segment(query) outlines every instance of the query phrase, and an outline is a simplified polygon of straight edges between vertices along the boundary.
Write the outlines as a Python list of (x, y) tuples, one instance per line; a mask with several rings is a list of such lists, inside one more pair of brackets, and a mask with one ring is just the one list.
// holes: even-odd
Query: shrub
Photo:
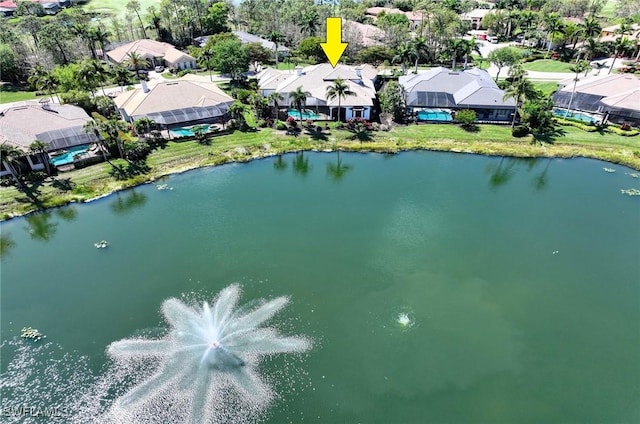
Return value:
[(267, 124), (265, 120), (263, 119), (259, 119), (261, 120), (258, 120), (256, 125), (261, 128), (263, 128), (267, 126)]
[(288, 125), (292, 128), (297, 128), (298, 123), (297, 122), (293, 117), (288, 117), (286, 121)]
[(515, 137), (519, 137), (517, 138), (523, 137), (529, 134), (529, 128), (525, 125), (516, 125), (512, 130), (512, 136)]
[(471, 128), (474, 124), (476, 120), (477, 116), (476, 112), (472, 110), (467, 109), (458, 111), (455, 115), (455, 120), (460, 123), (462, 127), (466, 129)]
[(277, 121), (276, 124), (276, 129), (282, 131), (287, 130), (287, 126), (284, 122), (280, 121)]
[(598, 130), (598, 128), (594, 125), (589, 125), (585, 123), (579, 121), (561, 118), (553, 118), (556, 123), (560, 125), (571, 126), (578, 128), (587, 132), (594, 132)]
[(639, 134), (640, 134), (640, 130), (633, 129), (629, 126), (627, 124), (628, 129), (619, 128), (615, 126), (609, 125), (606, 130), (609, 132), (619, 135), (624, 136), (635, 136)]

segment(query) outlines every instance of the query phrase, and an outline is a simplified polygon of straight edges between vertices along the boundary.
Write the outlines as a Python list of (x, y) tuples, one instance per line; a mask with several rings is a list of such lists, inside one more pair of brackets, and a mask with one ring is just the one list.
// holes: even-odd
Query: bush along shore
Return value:
[(327, 131), (305, 130), (294, 136), (270, 129), (251, 132), (237, 132), (215, 138), (212, 144), (201, 144), (193, 141), (169, 142), (151, 152), (144, 163), (133, 164), (119, 159), (59, 174), (42, 180), (26, 181), (25, 187), (19, 190), (14, 186), (0, 187), (0, 219), (4, 220), (39, 210), (79, 202), (88, 202), (122, 189), (156, 181), (161, 177), (201, 167), (219, 165), (231, 162), (243, 162), (302, 150), (395, 153), (412, 150), (428, 150), (500, 156), (525, 157), (592, 158), (626, 166), (640, 171), (640, 140), (636, 137), (626, 137), (613, 134), (587, 133), (573, 127), (563, 127), (564, 134), (554, 140), (534, 141), (531, 137), (513, 138), (509, 126), (478, 125), (472, 132), (453, 125), (428, 125), (396, 127), (389, 131), (354, 132), (343, 129)]

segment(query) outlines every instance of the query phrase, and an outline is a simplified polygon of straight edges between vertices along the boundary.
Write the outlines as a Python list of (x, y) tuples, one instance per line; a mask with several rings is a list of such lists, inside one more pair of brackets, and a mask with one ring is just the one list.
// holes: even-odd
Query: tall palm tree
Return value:
[(95, 134), (98, 139), (98, 145), (100, 146), (100, 150), (103, 156), (103, 159), (107, 162), (112, 166), (115, 166), (108, 158), (107, 151), (108, 153), (108, 145), (105, 140), (102, 136), (101, 131), (101, 127), (96, 120), (92, 119), (85, 122), (83, 126), (83, 130), (87, 133), (91, 134)]
[(89, 88), (92, 93), (94, 93), (95, 86), (98, 85), (102, 89), (103, 95), (105, 95), (104, 86), (110, 75), (109, 71), (102, 61), (94, 60), (84, 60), (80, 65), (77, 75)]
[(567, 117), (571, 109), (572, 104), (576, 89), (577, 82), (579, 81), (579, 74), (588, 69), (590, 69), (590, 66), (588, 62), (584, 60), (579, 60), (575, 65), (570, 68), (575, 74), (574, 78), (574, 82), (572, 91), (569, 104), (565, 113), (565, 118)]
[(139, 79), (140, 77), (139, 71), (147, 68), (150, 66), (149, 61), (136, 52), (128, 52), (127, 55), (125, 62), (124, 60), (124, 65), (130, 68), (133, 68)]
[(469, 55), (474, 52), (481, 56), (480, 46), (477, 42), (475, 36), (468, 40), (463, 38), (462, 51), (464, 58), (464, 69), (466, 69), (468, 64)]
[(335, 79), (333, 84), (327, 87), (326, 91), (327, 99), (330, 100), (338, 99), (338, 111), (337, 118), (340, 122), (341, 114), (341, 101), (344, 97), (345, 100), (347, 96), (354, 96), (357, 94), (349, 88), (348, 83), (343, 80), (344, 79)]
[(290, 105), (299, 111), (299, 116), (300, 124), (302, 127), (302, 120), (303, 110), (306, 105), (306, 101), (309, 93), (302, 91), (302, 86), (298, 86), (294, 91), (289, 93)]
[(552, 43), (554, 38), (561, 36), (564, 32), (564, 24), (558, 13), (550, 13), (545, 15), (543, 19), (544, 25), (547, 35), (548, 46), (547, 47), (547, 56), (549, 55), (551, 48)]
[(15, 182), (19, 189), (24, 188), (24, 184), (20, 177), (19, 171), (20, 164), (18, 159), (25, 154), (22, 151), (16, 147), (5, 143), (1, 143), (0, 146), (0, 159), (6, 168), (10, 173)]
[(284, 37), (283, 34), (277, 31), (272, 31), (269, 36), (269, 40), (274, 43), (275, 47), (275, 52), (274, 50), (275, 58), (275, 62), (276, 70), (278, 67), (279, 54), (278, 51), (279, 45), (284, 41)]
[(92, 28), (92, 36), (95, 41), (99, 44), (101, 51), (102, 58), (109, 64), (106, 53), (105, 49), (105, 45), (109, 43), (109, 38), (111, 34), (107, 31), (101, 26), (97, 26), (99, 27)]
[(273, 106), (272, 107), (274, 112), (274, 126), (276, 122), (278, 118), (278, 116), (279, 102), (283, 100), (283, 96), (281, 94), (274, 91), (272, 94), (271, 92), (267, 98), (269, 104)]
[(128, 85), (132, 77), (131, 73), (126, 67), (119, 65), (113, 67), (111, 73), (113, 77), (117, 83), (123, 91), (124, 86)]
[(466, 40), (462, 39), (451, 39), (449, 45), (449, 52), (452, 58), (452, 70), (455, 71), (456, 67), (457, 58), (464, 56), (467, 47)]
[(90, 28), (88, 24), (79, 22), (75, 24), (70, 27), (72, 33), (74, 34), (87, 43), (91, 56), (94, 60), (97, 59), (94, 42), (90, 34)]
[(609, 69), (608, 75), (610, 74), (614, 67), (614, 65), (618, 56), (631, 49), (635, 44), (625, 35), (619, 37), (613, 42), (611, 50), (613, 54), (613, 60)]
[(48, 144), (45, 143), (39, 140), (35, 140), (34, 142), (30, 144), (29, 149), (30, 152), (39, 156), (42, 163), (44, 164), (47, 175), (51, 175), (51, 171), (50, 167), (49, 158), (47, 152)]
[(417, 74), (418, 68), (419, 59), (428, 53), (428, 47), (425, 38), (420, 35), (412, 40), (409, 44), (412, 54), (415, 60), (415, 68), (414, 70)]
[(526, 77), (526, 73), (520, 64), (515, 64), (510, 68), (509, 75), (512, 83), (506, 87), (503, 99), (514, 98), (516, 105), (511, 125), (512, 129), (515, 125), (516, 117), (521, 106), (528, 99), (536, 98), (537, 92), (534, 86)]
[(147, 37), (144, 25), (141, 18), (139, 14), (140, 7), (140, 3), (136, 0), (130, 0), (125, 6), (128, 11), (136, 14), (138, 18), (142, 32), (143, 36), (146, 40)]

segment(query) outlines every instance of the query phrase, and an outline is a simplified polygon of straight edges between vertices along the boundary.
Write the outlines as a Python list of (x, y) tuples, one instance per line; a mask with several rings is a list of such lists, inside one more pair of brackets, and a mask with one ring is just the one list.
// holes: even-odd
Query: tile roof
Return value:
[[(234, 31), (233, 33), (239, 38), (241, 42), (246, 43), (260, 43), (264, 47), (270, 50), (275, 50), (275, 43), (260, 37), (259, 36), (242, 31)], [(289, 48), (279, 43), (278, 47), (278, 51), (283, 52), (289, 51)]]
[(263, 90), (274, 90), (282, 94), (287, 102), (288, 93), (295, 91), (299, 86), (313, 98), (308, 100), (309, 104), (316, 101), (318, 105), (327, 106), (337, 106), (339, 99), (327, 100), (326, 91), (336, 78), (344, 79), (355, 96), (349, 96), (340, 100), (341, 106), (371, 106), (376, 94), (373, 82), (377, 75), (377, 69), (367, 64), (361, 66), (361, 77), (357, 76), (355, 67), (339, 64), (334, 68), (327, 63), (307, 67), (301, 70), (302, 74), (272, 70), (265, 70), (258, 74), (259, 88)]
[[(233, 102), (233, 98), (220, 89), (215, 83), (208, 81), (207, 77), (187, 75), (179, 79), (166, 81), (153, 81), (148, 84), (149, 91), (145, 93), (141, 87), (124, 93), (113, 99), (119, 109), (124, 109), (128, 116), (133, 118), (174, 111), (177, 115), (182, 110), (188, 109), (197, 114), (197, 109), (203, 109), (219, 107), (225, 109)], [(185, 122), (191, 119), (184, 119)]]
[(158, 57), (162, 57), (170, 63), (174, 63), (181, 58), (185, 58), (189, 60), (195, 61), (195, 58), (177, 49), (169, 43), (160, 42), (153, 40), (145, 39), (141, 39), (120, 46), (108, 52), (107, 55), (113, 60), (119, 63), (124, 62), (127, 58), (127, 54), (131, 52), (135, 52), (146, 58)]
[(51, 149), (70, 146), (60, 146), (56, 141), (64, 137), (69, 131), (76, 134), (80, 139), (87, 138), (83, 141), (74, 144), (83, 144), (94, 141), (94, 137), (85, 134), (81, 127), (92, 118), (81, 108), (73, 105), (48, 104), (35, 101), (28, 101), (16, 106), (6, 109), (0, 113), (0, 143), (7, 143), (22, 148), (26, 150), (36, 139), (50, 144)]
[[(602, 77), (594, 77), (581, 80), (576, 83), (576, 95), (589, 95), (595, 98), (600, 97), (600, 102), (611, 107), (640, 111), (640, 78), (632, 74), (616, 74)], [(566, 93), (571, 93), (573, 90), (573, 80), (567, 80), (560, 83), (563, 87), (558, 91), (559, 94)]]
[[(453, 99), (457, 107), (512, 107), (516, 104), (513, 99), (503, 100), (504, 91), (499, 89), (487, 72), (476, 68), (461, 72), (453, 72), (447, 68), (437, 67), (426, 72), (400, 77), (399, 82), (404, 88), (407, 95), (409, 106), (425, 106), (418, 103), (418, 93), (426, 93), (432, 97), (437, 93), (449, 95), (442, 98)], [(453, 106), (449, 104), (440, 107)]]

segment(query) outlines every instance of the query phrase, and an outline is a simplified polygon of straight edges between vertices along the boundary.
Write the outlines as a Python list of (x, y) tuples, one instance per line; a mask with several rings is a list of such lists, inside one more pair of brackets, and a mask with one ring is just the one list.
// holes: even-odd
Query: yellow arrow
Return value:
[(335, 17), (328, 17), (326, 20), (326, 43), (321, 43), (321, 46), (325, 53), (331, 65), (335, 68), (342, 55), (347, 47), (348, 43), (342, 43), (341, 32), (341, 27), (342, 23), (341, 18)]

